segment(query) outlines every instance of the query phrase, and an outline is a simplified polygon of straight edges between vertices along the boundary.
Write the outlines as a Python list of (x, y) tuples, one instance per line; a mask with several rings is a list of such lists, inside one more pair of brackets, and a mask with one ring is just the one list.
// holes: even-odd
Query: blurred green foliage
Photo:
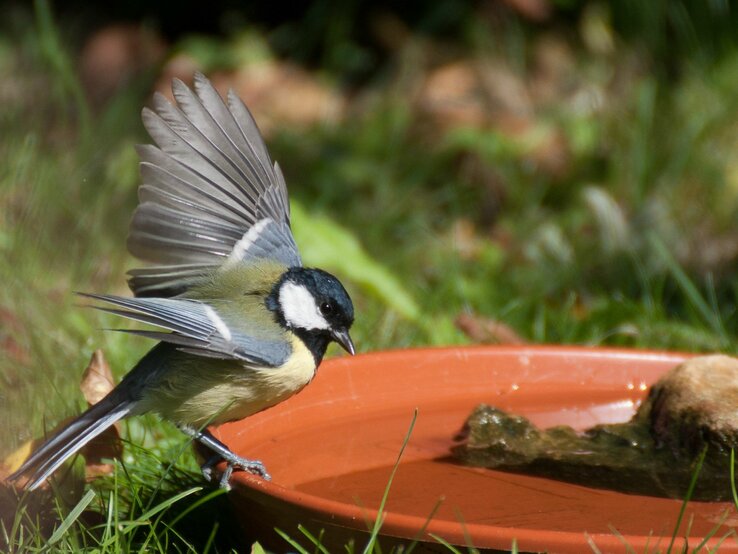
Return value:
[(409, 320), (417, 323), (421, 315), (418, 305), (405, 288), (382, 264), (368, 256), (355, 235), (324, 216), (309, 215), (299, 203), (292, 202), (293, 231), (304, 259), (314, 266), (328, 269), (344, 276), (354, 283), (361, 286), (384, 303), (388, 309), (396, 312)]

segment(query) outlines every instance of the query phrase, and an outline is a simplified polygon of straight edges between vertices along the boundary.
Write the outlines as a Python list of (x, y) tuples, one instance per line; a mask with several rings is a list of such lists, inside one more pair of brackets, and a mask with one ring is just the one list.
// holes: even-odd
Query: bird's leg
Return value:
[(212, 451), (215, 454), (205, 462), (201, 467), (203, 475), (207, 481), (212, 481), (213, 477), (212, 472), (215, 465), (222, 461), (226, 462), (227, 466), (220, 479), (219, 486), (228, 490), (230, 489), (229, 481), (234, 469), (240, 469), (259, 476), (269, 481), (271, 478), (263, 463), (257, 460), (249, 460), (236, 455), (223, 443), (214, 437), (207, 429), (203, 430), (198, 430), (188, 427), (183, 426), (179, 428), (193, 439), (198, 441)]

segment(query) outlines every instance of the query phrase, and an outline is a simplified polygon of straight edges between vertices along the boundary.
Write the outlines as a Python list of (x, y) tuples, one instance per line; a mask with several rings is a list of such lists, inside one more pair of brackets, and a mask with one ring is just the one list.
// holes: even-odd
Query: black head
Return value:
[(279, 322), (286, 327), (292, 330), (306, 342), (318, 359), (322, 358), (329, 341), (335, 341), (350, 353), (354, 355), (354, 347), (348, 332), (354, 320), (353, 304), (347, 292), (338, 279), (323, 270), (311, 268), (294, 267), (286, 271), (275, 286), (267, 300), (267, 307), (275, 313)]

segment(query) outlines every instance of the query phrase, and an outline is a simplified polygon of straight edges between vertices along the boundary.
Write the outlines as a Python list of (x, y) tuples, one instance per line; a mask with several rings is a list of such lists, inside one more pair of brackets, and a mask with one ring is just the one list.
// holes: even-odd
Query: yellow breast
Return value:
[(239, 362), (225, 361), (215, 364), (209, 363), (203, 368), (199, 360), (190, 358), (186, 368), (174, 368), (166, 386), (151, 397), (150, 408), (175, 423), (199, 428), (207, 424), (216, 424), (242, 419), (285, 400), (305, 387), (314, 377), (316, 366), (314, 358), (301, 340), (291, 335), (292, 354), (282, 366), (265, 368), (246, 366)]

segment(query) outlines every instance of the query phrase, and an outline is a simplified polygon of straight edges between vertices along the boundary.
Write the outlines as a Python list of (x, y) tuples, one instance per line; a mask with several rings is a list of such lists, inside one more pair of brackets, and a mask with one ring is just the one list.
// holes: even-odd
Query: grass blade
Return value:
[(369, 540), (362, 553), (367, 554), (372, 551), (375, 546), (377, 539), (383, 520), (384, 509), (388, 498), (390, 489), (398, 468), (405, 449), (408, 443), (416, 422), (419, 409), (415, 408), (413, 415), (408, 431), (405, 436), (404, 440), (384, 491), (383, 496), (378, 509), (378, 515), (371, 532)]
[(460, 550), (441, 537), (432, 533), (431, 532), (430, 536), (435, 540), (446, 548), (454, 554), (464, 554)]
[(440, 497), (437, 501), (429, 514), (420, 530), (416, 534), (413, 540), (404, 551), (404, 554), (411, 554), (411, 553), (417, 545), (425, 532), (430, 523), (432, 519), (435, 515), (445, 499), (445, 497)]
[(476, 553), (479, 551), (473, 546), (473, 542), (469, 532), (462, 514), (458, 507), (454, 507), (454, 513), (455, 517), (461, 526), (468, 552)]
[(720, 547), (725, 540), (729, 537), (735, 535), (735, 531), (736, 530), (732, 529), (731, 530), (721, 537), (713, 548), (708, 551), (711, 553), (715, 553), (719, 552)]
[(250, 554), (267, 554), (267, 551), (262, 547), (260, 543), (256, 542), (252, 545), (251, 549)]
[(278, 528), (275, 528), (275, 532), (278, 534), (294, 548), (298, 554), (310, 554), (310, 552), (303, 547), (296, 541), (290, 537), (287, 533)]
[(120, 530), (124, 534), (141, 525), (147, 525), (152, 517), (168, 508), (177, 502), (190, 495), (201, 491), (203, 487), (193, 487), (167, 499), (144, 513), (134, 521), (129, 522)]
[(700, 552), (702, 548), (704, 548), (709, 540), (718, 532), (720, 528), (727, 519), (729, 515), (729, 511), (725, 510), (723, 514), (717, 524), (708, 532), (700, 543), (695, 547), (694, 552)]
[(624, 536), (620, 533), (618, 529), (613, 526), (612, 524), (608, 524), (609, 529), (615, 536), (624, 546), (626, 550), (627, 554), (636, 554), (636, 552), (633, 548), (627, 541)]
[(594, 540), (589, 534), (590, 533), (585, 532), (584, 534), (588, 545), (592, 551), (596, 554), (602, 554), (601, 550), (597, 546)]
[[(213, 527), (205, 543), (203, 550), (202, 549), (203, 554), (208, 554), (213, 545), (220, 526), (217, 521), (213, 526)], [(254, 548), (252, 548), (252, 553), (254, 552)]]
[(199, 499), (191, 504), (179, 514), (170, 522), (167, 524), (173, 527), (183, 518), (196, 509), (200, 506), (223, 494), (227, 494), (227, 490), (222, 488), (218, 488)]
[(707, 446), (705, 446), (698, 457), (695, 468), (687, 492), (681, 506), (677, 520), (670, 542), (666, 550), (667, 554), (671, 553), (674, 544), (689, 501), (692, 496), (707, 453)]
[(733, 503), (737, 511), (738, 509), (738, 492), (735, 488), (735, 448), (730, 448), (730, 492), (733, 493)]
[(316, 547), (317, 551), (321, 552), (324, 554), (330, 554), (326, 547), (322, 544), (322, 540), (325, 530), (321, 529), (319, 536), (315, 537), (308, 529), (301, 524), (298, 524), (298, 530)]
[(93, 489), (88, 491), (70, 512), (51, 536), (48, 541), (48, 545), (52, 545), (59, 541), (70, 528), (95, 497), (95, 493)]
[(662, 261), (666, 266), (673, 277), (690, 303), (697, 311), (703, 320), (724, 342), (727, 341), (727, 335), (723, 324), (718, 313), (713, 310), (710, 305), (703, 297), (696, 286), (675, 259), (661, 240), (655, 234), (651, 233), (648, 236), (648, 240), (651, 246)]
[(39, 40), (45, 59), (62, 84), (65, 93), (74, 103), (78, 115), (82, 138), (86, 143), (91, 135), (90, 113), (82, 86), (76, 75), (73, 63), (60, 39), (49, 0), (35, 0), (34, 5)]

